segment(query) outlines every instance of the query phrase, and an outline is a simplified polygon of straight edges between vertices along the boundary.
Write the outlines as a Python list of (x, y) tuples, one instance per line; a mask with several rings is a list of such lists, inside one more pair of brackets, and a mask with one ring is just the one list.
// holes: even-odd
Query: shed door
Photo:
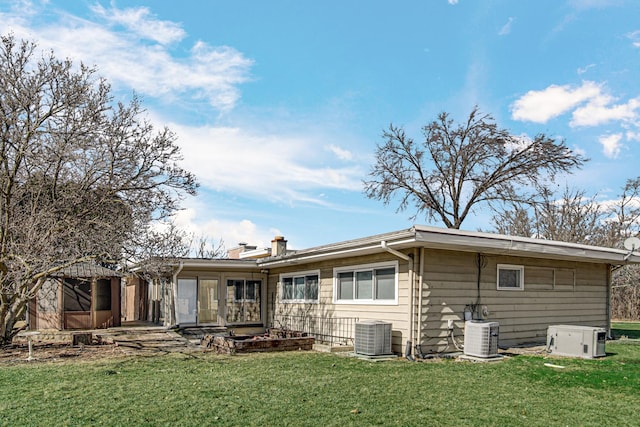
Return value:
[(187, 323), (196, 324), (197, 299), (197, 279), (178, 279), (177, 300), (176, 308), (177, 322), (179, 324), (189, 324)]

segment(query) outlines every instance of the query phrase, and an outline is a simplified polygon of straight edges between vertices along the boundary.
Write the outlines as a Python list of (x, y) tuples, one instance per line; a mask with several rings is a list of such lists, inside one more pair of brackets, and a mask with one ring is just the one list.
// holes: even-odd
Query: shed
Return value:
[(120, 285), (121, 273), (94, 263), (84, 262), (68, 266), (52, 274), (46, 281), (29, 306), (29, 325), (31, 329), (87, 329), (104, 328), (121, 325), (120, 302)]

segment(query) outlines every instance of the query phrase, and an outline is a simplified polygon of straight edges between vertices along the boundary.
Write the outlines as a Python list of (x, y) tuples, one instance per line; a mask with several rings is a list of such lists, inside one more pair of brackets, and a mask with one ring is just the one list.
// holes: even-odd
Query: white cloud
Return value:
[(625, 137), (626, 135), (626, 139), (630, 141), (635, 141), (640, 142), (640, 132), (632, 131), (627, 131)]
[(602, 86), (590, 81), (584, 81), (581, 86), (574, 88), (568, 85), (560, 86), (556, 85), (552, 85), (541, 91), (529, 91), (513, 103), (511, 107), (512, 113), (512, 118), (515, 120), (530, 121), (538, 123), (545, 123), (551, 119), (563, 114), (580, 104), (588, 100), (601, 96), (602, 90)]
[(632, 45), (637, 48), (640, 48), (640, 30), (636, 30), (636, 31), (631, 32), (626, 35), (632, 42)]
[(631, 99), (627, 103), (615, 105), (610, 105), (614, 98), (604, 95), (595, 97), (584, 106), (576, 109), (572, 115), (571, 126), (597, 126), (612, 121), (634, 121), (638, 116), (636, 110), (640, 108), (640, 98)]
[(280, 230), (275, 228), (261, 227), (250, 219), (226, 219), (218, 212), (212, 212), (211, 207), (203, 205), (195, 199), (188, 199), (184, 208), (176, 213), (174, 220), (177, 227), (197, 237), (203, 236), (216, 243), (222, 240), (226, 249), (234, 248), (238, 243), (243, 242), (260, 247), (269, 247), (274, 236), (283, 234)]
[(337, 189), (353, 191), (360, 191), (362, 171), (358, 165), (334, 166), (331, 158), (327, 159), (328, 166), (323, 166), (323, 144), (307, 136), (290, 136), (256, 133), (238, 128), (210, 127), (195, 128), (171, 123), (169, 127), (177, 133), (184, 156), (184, 166), (197, 175), (203, 185), (217, 191), (227, 191), (245, 194), (273, 201), (302, 202), (325, 205), (326, 201), (313, 195), (320, 189)]
[(575, 154), (586, 158), (587, 156), (588, 158), (587, 153), (584, 149), (574, 145), (572, 149), (572, 152)]
[(331, 144), (332, 145), (327, 146), (327, 149), (336, 155), (337, 158), (341, 160), (352, 160), (354, 156), (352, 152), (346, 149), (341, 148), (335, 145)]
[(498, 35), (500, 35), (501, 36), (510, 34), (512, 25), (513, 21), (514, 23), (514, 19), (513, 17), (509, 17), (507, 23), (499, 30)]
[(584, 74), (585, 73), (590, 69), (595, 67), (595, 64), (588, 64), (587, 66), (578, 68), (577, 70), (577, 74), (580, 75)]
[(618, 157), (620, 153), (622, 145), (621, 142), (622, 138), (622, 134), (614, 134), (600, 137), (599, 141), (603, 148), (603, 152), (606, 157), (614, 159)]
[[(141, 94), (154, 97), (177, 98), (190, 98), (203, 100), (218, 110), (225, 111), (232, 109), (240, 98), (239, 85), (248, 81), (253, 61), (231, 47), (223, 46), (213, 46), (201, 41), (195, 42), (186, 54), (168, 46), (184, 39), (187, 35), (178, 24), (158, 20), (145, 8), (118, 9), (114, 7), (107, 9), (96, 5), (92, 10), (96, 13), (95, 22), (61, 12), (57, 16), (57, 20), (50, 20), (45, 23), (37, 23), (37, 7), (31, 3), (31, 7), (0, 15), (0, 32), (5, 33), (11, 31), (18, 37), (36, 41), (42, 49), (53, 49), (59, 58), (69, 57), (75, 61), (97, 66), (100, 74), (116, 87), (128, 91), (132, 89)], [(45, 1), (40, 8), (47, 8)]]
[(137, 34), (144, 39), (152, 40), (161, 44), (167, 44), (182, 40), (186, 34), (184, 30), (177, 24), (170, 21), (163, 21), (155, 19), (148, 8), (143, 7), (124, 9), (118, 9), (114, 7), (110, 9), (105, 9), (101, 4), (97, 4), (91, 7), (91, 10), (107, 22), (113, 25), (122, 25), (133, 34)]
[(458, 1), (460, 0), (447, 0), (448, 4), (453, 5), (459, 4), (458, 3)]
[[(239, 97), (238, 85), (247, 80), (252, 61), (231, 47), (214, 46), (201, 40), (185, 46), (188, 36), (179, 25), (158, 19), (146, 8), (125, 9), (93, 7), (94, 16), (90, 20), (46, 8), (49, 17), (46, 22), (38, 22), (37, 17), (47, 6), (32, 7), (29, 16), (21, 10), (0, 16), (0, 31), (6, 33), (9, 21), (17, 37), (38, 40), (41, 48), (54, 49), (56, 55), (98, 65), (100, 74), (121, 90), (134, 90), (139, 93), (156, 97), (166, 103), (174, 100), (193, 105), (193, 99), (204, 99), (219, 110), (232, 109)], [(296, 125), (281, 126), (273, 124), (279, 120), (257, 120), (266, 123), (261, 126), (253, 121), (247, 128), (204, 125), (197, 128), (187, 123), (167, 123), (167, 119), (149, 110), (149, 119), (159, 128), (166, 125), (176, 133), (184, 158), (183, 167), (195, 174), (205, 189), (227, 192), (260, 200), (335, 207), (328, 198), (320, 195), (332, 189), (360, 192), (363, 172), (354, 152), (327, 142), (335, 139)], [(248, 230), (246, 223), (233, 229)], [(228, 223), (219, 229), (232, 229)], [(336, 166), (336, 158), (343, 160)], [(293, 121), (287, 115), (287, 124)], [(219, 234), (213, 230), (210, 235)]]
[(615, 121), (626, 123), (638, 122), (640, 106), (640, 97), (631, 99), (624, 103), (615, 104), (616, 98), (607, 93), (604, 84), (600, 84), (590, 81), (585, 81), (578, 87), (552, 85), (541, 91), (529, 91), (511, 105), (513, 119), (541, 123), (545, 123), (551, 119), (571, 111), (572, 116), (569, 126), (574, 127), (596, 126)]

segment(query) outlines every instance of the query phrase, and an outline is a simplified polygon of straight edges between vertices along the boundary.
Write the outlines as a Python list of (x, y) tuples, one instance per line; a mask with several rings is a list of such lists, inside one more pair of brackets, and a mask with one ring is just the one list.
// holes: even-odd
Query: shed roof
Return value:
[(82, 262), (68, 266), (51, 275), (57, 277), (84, 278), (109, 277), (118, 277), (123, 276), (118, 272), (113, 270), (99, 265), (87, 262)]

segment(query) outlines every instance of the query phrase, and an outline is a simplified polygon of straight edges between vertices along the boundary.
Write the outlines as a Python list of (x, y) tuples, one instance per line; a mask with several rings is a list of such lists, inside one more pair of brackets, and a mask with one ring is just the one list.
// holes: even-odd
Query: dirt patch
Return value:
[(85, 345), (74, 346), (67, 344), (34, 344), (32, 350), (31, 359), (29, 359), (29, 349), (27, 344), (14, 344), (0, 348), (0, 365), (15, 364), (19, 364), (23, 363), (28, 364), (48, 362), (55, 362), (85, 360), (94, 360), (104, 358), (110, 358), (129, 354), (127, 350), (122, 348), (115, 344), (89, 345)]
[[(0, 348), (0, 364), (72, 361), (91, 360), (124, 356), (150, 356), (171, 353), (189, 353), (202, 351), (202, 348), (174, 331), (160, 327), (127, 327), (105, 329), (89, 331), (46, 331), (28, 332), (20, 334), (15, 338), (12, 345)], [(30, 339), (34, 345), (30, 361), (28, 343)]]

